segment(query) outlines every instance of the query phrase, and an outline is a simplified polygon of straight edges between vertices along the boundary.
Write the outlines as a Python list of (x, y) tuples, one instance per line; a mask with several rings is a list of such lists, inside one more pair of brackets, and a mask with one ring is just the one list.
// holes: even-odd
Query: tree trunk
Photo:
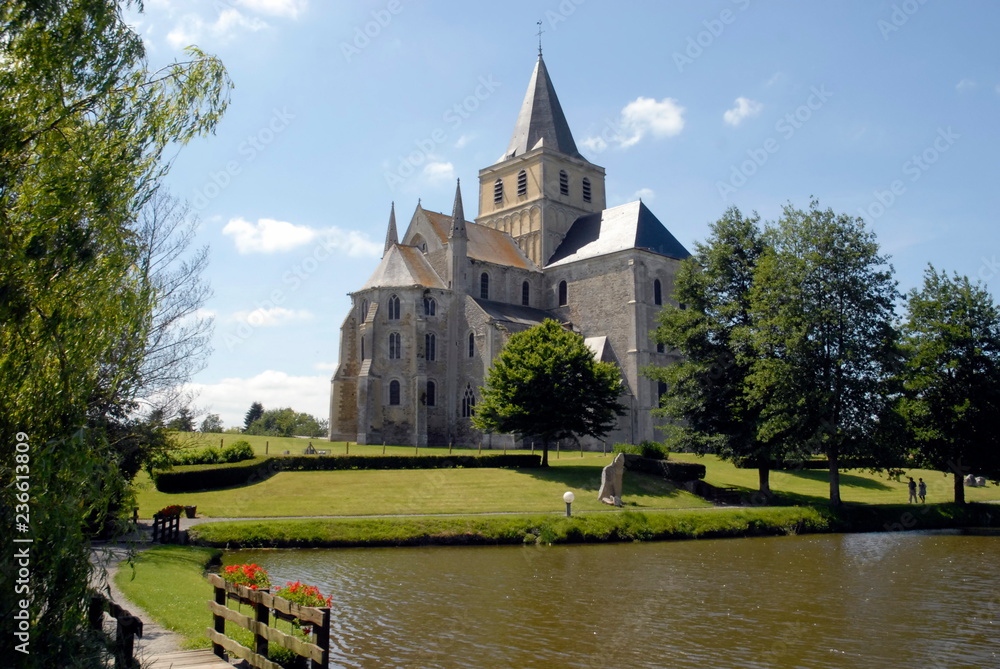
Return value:
[(839, 453), (832, 451), (827, 453), (829, 467), (830, 501), (832, 506), (842, 506), (842, 502), (840, 492)]
[(541, 466), (544, 467), (549, 467), (548, 458), (548, 451), (549, 443), (547, 440), (543, 442), (543, 448)]
[(964, 480), (962, 474), (958, 471), (953, 472), (954, 480), (954, 500), (956, 505), (964, 505), (966, 502), (964, 488)]
[(771, 498), (773, 495), (770, 488), (769, 481), (770, 467), (766, 465), (758, 468), (759, 482), (759, 493), (766, 498)]

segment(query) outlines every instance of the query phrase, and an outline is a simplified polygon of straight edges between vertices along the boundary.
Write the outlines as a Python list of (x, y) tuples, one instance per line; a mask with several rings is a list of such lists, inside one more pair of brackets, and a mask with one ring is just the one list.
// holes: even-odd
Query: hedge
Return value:
[(662, 476), (672, 481), (681, 483), (689, 481), (704, 479), (706, 474), (706, 466), (699, 463), (690, 463), (667, 460), (659, 460), (626, 453), (625, 458), (625, 467), (631, 471), (637, 471)]
[(171, 493), (222, 488), (255, 483), (279, 471), (315, 471), (421, 469), (460, 468), (529, 468), (540, 467), (541, 455), (509, 454), (508, 455), (408, 456), (350, 456), (346, 455), (324, 456), (271, 456), (233, 464), (178, 467), (167, 471), (155, 472), (153, 477), (158, 491)]

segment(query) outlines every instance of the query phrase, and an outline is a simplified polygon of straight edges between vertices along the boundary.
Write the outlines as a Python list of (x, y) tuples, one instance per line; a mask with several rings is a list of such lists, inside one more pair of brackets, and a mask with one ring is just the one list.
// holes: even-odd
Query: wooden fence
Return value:
[(180, 543), (181, 534), (180, 529), (180, 514), (174, 514), (166, 515), (157, 513), (153, 515), (152, 541), (164, 543)]
[[(318, 608), (302, 606), (262, 590), (253, 590), (243, 586), (230, 583), (215, 574), (210, 574), (207, 578), (216, 591), (214, 601), (209, 601), (208, 606), (214, 617), (214, 628), (208, 628), (206, 633), (213, 644), (213, 652), (224, 660), (226, 651), (246, 661), (255, 669), (282, 669), (279, 665), (267, 659), (268, 645), (274, 643), (308, 660), (310, 669), (326, 669), (329, 658), (330, 613), (329, 607)], [(298, 621), (312, 626), (311, 643), (280, 631), (268, 625), (272, 614), (275, 618), (290, 621)], [(254, 648), (250, 649), (226, 636), (225, 631), (226, 620), (254, 633)], [(226, 607), (227, 599), (248, 605), (253, 609), (253, 616), (248, 616)]]
[(142, 621), (120, 606), (99, 593), (92, 592), (88, 615), (91, 628), (103, 632), (103, 615), (106, 611), (116, 622), (115, 640), (112, 645), (115, 669), (138, 669), (140, 665), (134, 656), (134, 640), (136, 636), (142, 637), (143, 625)]

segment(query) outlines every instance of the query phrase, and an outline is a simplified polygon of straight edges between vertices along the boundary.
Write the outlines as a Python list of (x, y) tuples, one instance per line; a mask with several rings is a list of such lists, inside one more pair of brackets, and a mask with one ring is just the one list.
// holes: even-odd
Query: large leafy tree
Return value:
[[(144, 347), (152, 330), (157, 293), (141, 273), (142, 245), (135, 233), (135, 221), (169, 166), (162, 153), (174, 142), (183, 142), (213, 129), (226, 107), (228, 79), (218, 60), (191, 49), (189, 59), (155, 72), (148, 70), (141, 39), (124, 23), (120, 3), (109, 0), (8, 0), (0, 5), (0, 440), (10, 445), (22, 438), (30, 445), (30, 533), (31, 539), (30, 655), (20, 656), (23, 666), (102, 666), (86, 642), (86, 596), (91, 576), (88, 530), (107, 523), (109, 506), (121, 499), (127, 481), (120, 468), (123, 455), (103, 428), (100, 405), (112, 412), (126, 406), (139, 394)], [(12, 639), (13, 597), (0, 599), (4, 638)], [(14, 449), (0, 451), (0, 469), (6, 482), (14, 479)], [(0, 588), (13, 593), (9, 550), (0, 567)], [(3, 488), (4, 527), (13, 526), (13, 489)]]
[(263, 411), (259, 417), (252, 422), (243, 432), (251, 435), (288, 437), (297, 436), (320, 437), (328, 432), (328, 425), (325, 420), (320, 420), (307, 413), (297, 412), (290, 408), (280, 408)]
[(1000, 313), (990, 293), (981, 285), (971, 283), (967, 277), (939, 272), (931, 265), (925, 272), (923, 286), (907, 294), (908, 315), (903, 329), (905, 350), (908, 354), (904, 373), (906, 393), (900, 407), (917, 445), (917, 457), (928, 466), (954, 473), (954, 501), (961, 505), (965, 500), (963, 474), (971, 471), (1000, 479)]
[(885, 460), (880, 452), (880, 432), (891, 415), (892, 383), (898, 370), (898, 335), (894, 325), (894, 302), (898, 293), (887, 258), (880, 254), (875, 237), (859, 219), (821, 209), (814, 200), (806, 212), (787, 205), (779, 222), (768, 231), (769, 247), (759, 260), (750, 297), (754, 324), (747, 332), (747, 355), (752, 361), (747, 381), (751, 400), (760, 405), (759, 440), (797, 443), (810, 452), (825, 454), (829, 462), (830, 501), (840, 505), (839, 469), (843, 457), (876, 464)]
[(512, 433), (524, 438), (539, 439), (543, 445), (542, 466), (548, 466), (548, 446), (556, 440), (587, 435), (600, 438), (614, 426), (617, 416), (624, 415), (625, 408), (618, 400), (622, 391), (620, 370), (613, 364), (598, 361), (581, 336), (565, 329), (553, 319), (512, 336), (493, 362), (481, 391), (483, 400), (476, 408), (472, 423), (476, 428), (492, 433)]
[(758, 437), (759, 404), (748, 397), (747, 387), (753, 356), (745, 353), (753, 321), (750, 300), (756, 267), (766, 248), (758, 216), (744, 217), (738, 208), (733, 207), (711, 225), (708, 241), (696, 245), (695, 254), (683, 262), (676, 277), (674, 297), (680, 306), (666, 305), (659, 314), (655, 340), (680, 354), (681, 360), (662, 367), (649, 367), (643, 371), (649, 377), (665, 383), (666, 391), (661, 398), (661, 407), (654, 412), (674, 420), (668, 431), (668, 438), (677, 449), (712, 454), (758, 468), (760, 493), (770, 497), (769, 474), (772, 461), (785, 455), (786, 449), (778, 434), (765, 442)]

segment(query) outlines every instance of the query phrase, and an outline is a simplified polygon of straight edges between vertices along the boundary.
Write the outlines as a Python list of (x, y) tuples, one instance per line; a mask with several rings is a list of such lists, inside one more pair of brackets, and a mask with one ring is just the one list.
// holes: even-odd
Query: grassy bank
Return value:
[(160, 546), (141, 552), (137, 557), (133, 568), (126, 564), (120, 566), (115, 577), (115, 584), (127, 598), (147, 611), (164, 627), (185, 636), (185, 648), (203, 648), (210, 644), (204, 633), (211, 620), (206, 603), (212, 596), (212, 590), (204, 578), (204, 572), (209, 563), (221, 555), (221, 550), (203, 547)]
[(892, 531), (1000, 525), (1000, 510), (991, 505), (969, 505), (965, 507), (945, 504), (916, 507), (911, 505), (849, 506), (836, 510), (823, 506), (789, 507), (765, 507), (664, 511), (629, 511), (582, 514), (568, 518), (560, 515), (519, 515), (286, 520), (236, 521), (203, 524), (190, 529), (190, 539), (198, 544), (222, 548), (353, 547), (372, 547), (422, 545), (476, 545), (545, 544), (668, 540), (782, 535), (807, 533)]
[(234, 548), (287, 547), (364, 547), (442, 544), (480, 544), (489, 545), (535, 543), (576, 543), (780, 535), (796, 533), (830, 531), (832, 519), (820, 510), (806, 507), (772, 507), (766, 508), (638, 512), (634, 511), (582, 514), (568, 518), (559, 514), (351, 519), (327, 519), (260, 521), (238, 521), (203, 524), (190, 529), (190, 540), (203, 545)]

